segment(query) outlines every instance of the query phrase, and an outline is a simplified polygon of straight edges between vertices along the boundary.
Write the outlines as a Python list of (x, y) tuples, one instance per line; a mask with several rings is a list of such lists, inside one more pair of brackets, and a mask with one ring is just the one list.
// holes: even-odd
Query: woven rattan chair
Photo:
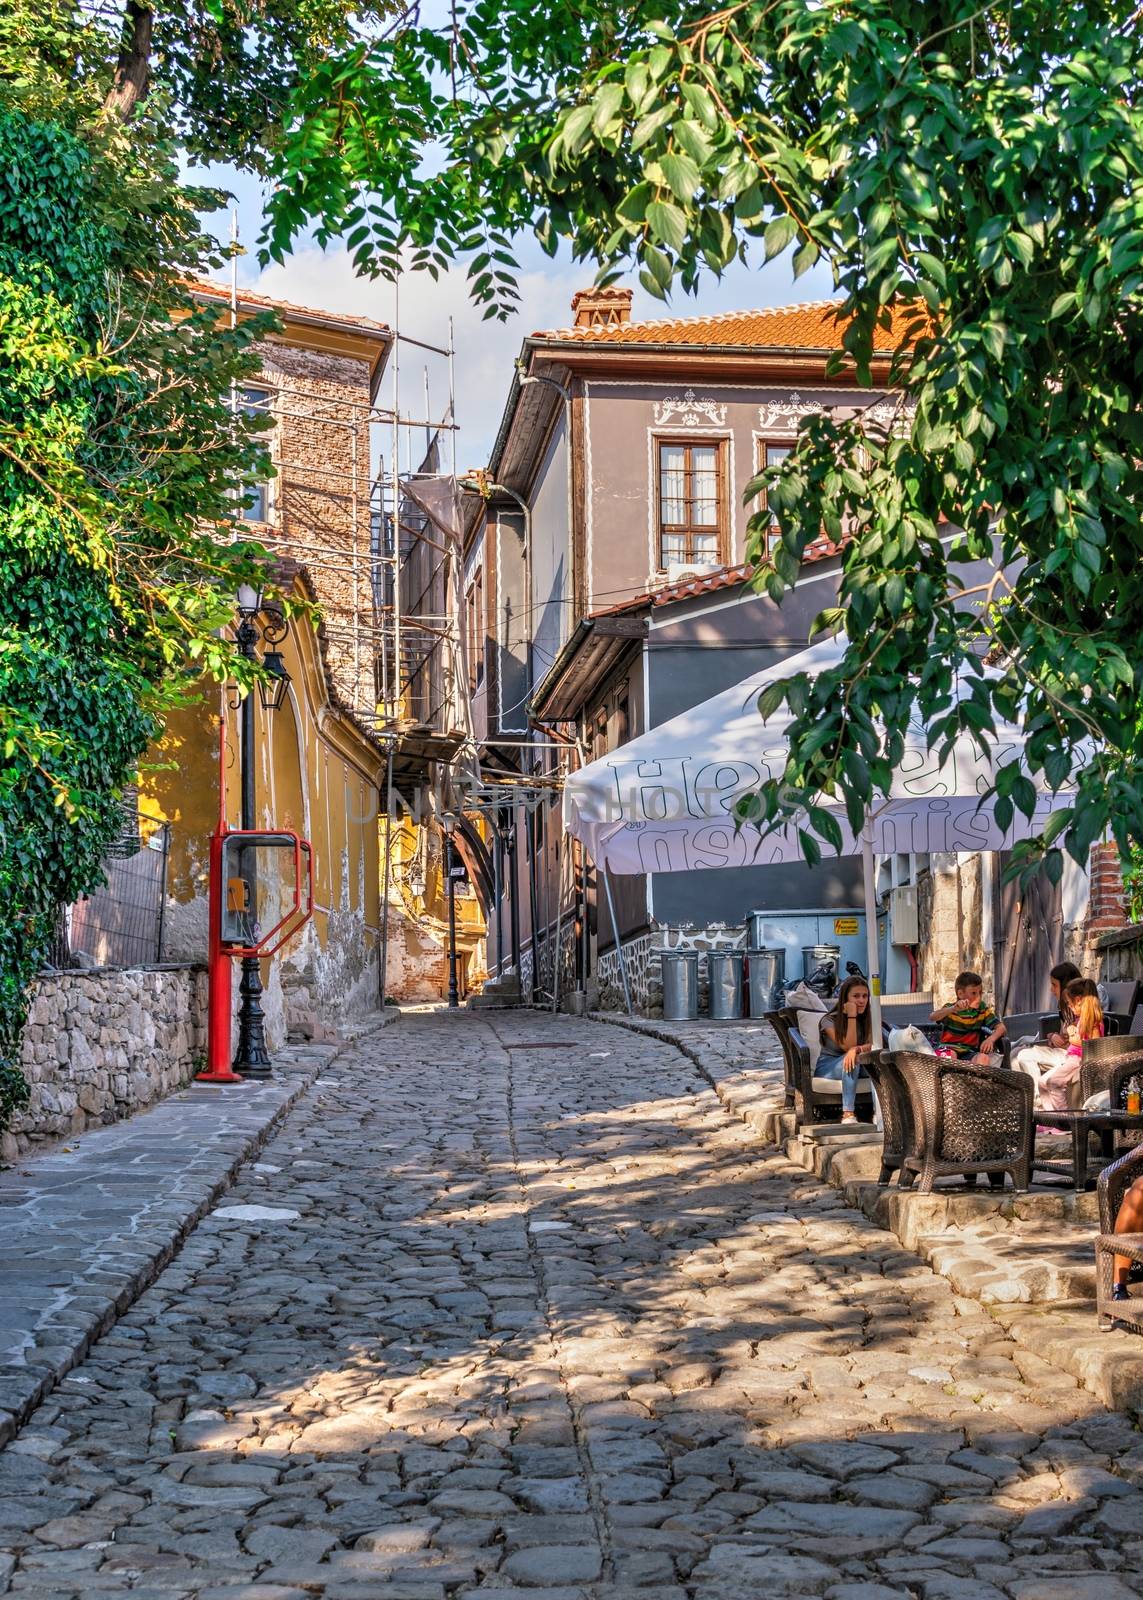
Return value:
[[(796, 1026), (790, 1026), (789, 1033), (794, 1068), (795, 1112), (798, 1124), (839, 1120), (842, 1108), (841, 1081), (814, 1077), (809, 1044)], [(871, 1121), (873, 1113), (872, 1084), (868, 1078), (860, 1078), (857, 1086), (856, 1109), (858, 1121)]]
[(861, 1063), (876, 1089), (883, 1123), (883, 1147), (878, 1184), (887, 1185), (893, 1173), (900, 1173), (906, 1155), (916, 1153), (915, 1132), (907, 1083), (896, 1066), (892, 1052), (883, 1050), (867, 1053)]
[[(782, 1047), (785, 1079), (785, 1104), (794, 1107), (797, 1124), (837, 1120), (841, 1112), (841, 1087), (839, 1081), (815, 1079), (812, 1071), (810, 1045), (797, 1027), (797, 1011), (793, 1008), (783, 1008), (764, 1015), (774, 1028)], [(872, 1120), (872, 1090), (868, 1079), (859, 1080), (857, 1091), (857, 1111), (859, 1120), (868, 1121)]]
[(1081, 1069), (1072, 1097), (1080, 1108), (1091, 1096), (1106, 1089), (1111, 1091), (1110, 1102), (1113, 1109), (1123, 1104), (1122, 1092), (1130, 1078), (1137, 1074), (1143, 1077), (1143, 1036), (1122, 1034), (1084, 1042)]
[(1133, 1233), (1115, 1234), (1115, 1223), (1125, 1194), (1134, 1181), (1143, 1176), (1143, 1146), (1139, 1146), (1106, 1167), (1098, 1178), (1097, 1186), (1100, 1220), (1100, 1231), (1095, 1244), (1098, 1315), (1143, 1333), (1143, 1299), (1111, 1300), (1114, 1277), (1114, 1256), (1127, 1256), (1132, 1262), (1143, 1263), (1143, 1234)]
[(885, 1053), (882, 1062), (888, 1057), (906, 1082), (914, 1127), (915, 1148), (905, 1153), (900, 1172), (900, 1186), (909, 1188), (916, 1177), (920, 1193), (929, 1193), (937, 1177), (986, 1174), (994, 1185), (1002, 1184), (1005, 1173), (1010, 1174), (1016, 1190), (1028, 1188), (1033, 1136), (1031, 1079), (1025, 1073), (911, 1052)]
[(793, 1053), (793, 1048), (789, 1035), (790, 1028), (796, 1026), (797, 1016), (794, 1008), (784, 1008), (764, 1013), (764, 1018), (773, 1028), (778, 1038), (783, 1054), (784, 1090), (784, 1103), (786, 1107), (793, 1107), (795, 1103), (795, 1075)]

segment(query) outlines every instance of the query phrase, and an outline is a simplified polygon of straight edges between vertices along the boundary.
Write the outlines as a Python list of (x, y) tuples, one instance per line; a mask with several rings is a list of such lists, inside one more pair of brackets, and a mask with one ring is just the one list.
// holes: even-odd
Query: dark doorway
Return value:
[(1050, 971), (1063, 957), (1063, 925), (1061, 887), (1051, 883), (1041, 872), (1025, 892), (1017, 882), (1003, 883), (1003, 875), (1012, 857), (1006, 852), (997, 854), (993, 909), (993, 941), (997, 989), (996, 1002), (1001, 1015), (1049, 1010), (1050, 1004)]

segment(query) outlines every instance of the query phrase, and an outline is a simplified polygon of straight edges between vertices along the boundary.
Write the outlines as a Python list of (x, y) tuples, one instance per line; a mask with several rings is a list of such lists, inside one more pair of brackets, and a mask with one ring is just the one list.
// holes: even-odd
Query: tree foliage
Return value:
[(179, 187), (174, 146), (161, 116), (141, 116), (130, 130), (105, 116), (99, 79), (81, 72), (77, 37), (52, 20), (7, 11), (0, 32), (0, 745), (0, 900), (0, 1128), (27, 1093), (14, 1063), (27, 989), (60, 907), (97, 885), (104, 849), (121, 827), (120, 797), (155, 731), (165, 694), (202, 662), (221, 676), (230, 669), (230, 650), (217, 630), (231, 618), (235, 585), (260, 569), (262, 551), (224, 532), (237, 510), (233, 487), (265, 472), (265, 454), (251, 430), (235, 430), (229, 403), (230, 389), (253, 369), (252, 341), (269, 326), (269, 318), (230, 330), (192, 302), (183, 279), (218, 261), (194, 213), (204, 197)]
[[(874, 332), (898, 313), (891, 379), (902, 397), (897, 425), (879, 430), (858, 416), (809, 419), (792, 456), (751, 487), (768, 487), (768, 511), (751, 524), (756, 556), (776, 508), (782, 539), (757, 580), (778, 600), (796, 579), (805, 545), (821, 531), (847, 534), (840, 605), (820, 626), (844, 628), (851, 645), (838, 671), (789, 689), (796, 718), (786, 780), (760, 793), (746, 813), (774, 824), (792, 807), (833, 795), (857, 818), (892, 776), (909, 714), (919, 711), (939, 747), (963, 730), (988, 741), (997, 713), (1025, 722), (1032, 778), (1076, 794), (1020, 859), (1059, 877), (1063, 842), (1078, 860), (1108, 827), (1122, 846), (1143, 836), (1143, 739), (1137, 710), (1143, 685), (1143, 542), (1139, 522), (1143, 124), (1137, 6), (1131, 3), (960, 0), (934, 8), (906, 0), (743, 0), (714, 10), (670, 3), (612, 7), (475, 3), (435, 30), (410, 13), (402, 27), (332, 54), (295, 94), (279, 150), (267, 248), (278, 255), (310, 216), (330, 235), (343, 229), (365, 270), (393, 271), (402, 246), (433, 268), (469, 251), (474, 290), (494, 313), (510, 302), (513, 263), (506, 241), (521, 226), (600, 263), (604, 282), (633, 264), (650, 294), (695, 289), (703, 271), (720, 273), (753, 242), (769, 257), (790, 250), (796, 274), (824, 258), (839, 288), (839, 361), (871, 384)], [(996, 536), (1005, 568), (990, 593), (957, 604), (950, 561), (989, 556)], [(999, 775), (999, 816), (1033, 809), (1036, 791), (1027, 774), (1010, 767)], [(972, 696), (953, 704), (954, 675), (973, 679)], [(985, 678), (978, 663), (986, 647), (1003, 670)], [(939, 539), (950, 523), (964, 532), (949, 550)]]

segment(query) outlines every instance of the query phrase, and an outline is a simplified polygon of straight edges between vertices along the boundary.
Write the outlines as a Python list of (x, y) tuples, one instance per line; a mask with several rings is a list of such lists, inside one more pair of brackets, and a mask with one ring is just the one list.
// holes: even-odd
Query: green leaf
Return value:
[(675, 123), (672, 131), (675, 139), (684, 152), (691, 158), (698, 168), (703, 168), (713, 155), (713, 146), (707, 134), (699, 124), (689, 119), (681, 119)]
[(763, 721), (767, 721), (785, 702), (786, 694), (785, 685), (781, 680), (768, 685), (758, 696), (758, 711)]
[(792, 216), (783, 214), (772, 221), (766, 228), (763, 238), (765, 257), (768, 261), (782, 252), (797, 234), (797, 225)]
[(821, 848), (816, 839), (805, 829), (798, 827), (798, 836), (804, 859), (811, 866), (816, 866), (821, 863), (822, 855)]
[[(688, 156), (683, 154), (673, 155), (668, 154), (661, 157), (659, 164), (674, 195), (685, 203), (689, 203), (698, 191), (701, 183), (700, 173), (694, 161)], [(685, 238), (685, 220), (680, 213), (683, 229), (683, 238)]]
[(647, 222), (654, 236), (667, 245), (676, 253), (682, 251), (686, 238), (686, 219), (682, 211), (673, 203), (659, 200), (648, 204), (646, 214)]

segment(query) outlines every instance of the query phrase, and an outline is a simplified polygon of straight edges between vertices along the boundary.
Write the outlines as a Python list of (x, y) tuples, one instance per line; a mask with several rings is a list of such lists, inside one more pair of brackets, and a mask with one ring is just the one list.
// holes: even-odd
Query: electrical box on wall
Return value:
[(890, 892), (889, 907), (889, 924), (890, 942), (897, 946), (911, 946), (919, 943), (919, 928), (916, 885), (904, 885), (893, 888)]

